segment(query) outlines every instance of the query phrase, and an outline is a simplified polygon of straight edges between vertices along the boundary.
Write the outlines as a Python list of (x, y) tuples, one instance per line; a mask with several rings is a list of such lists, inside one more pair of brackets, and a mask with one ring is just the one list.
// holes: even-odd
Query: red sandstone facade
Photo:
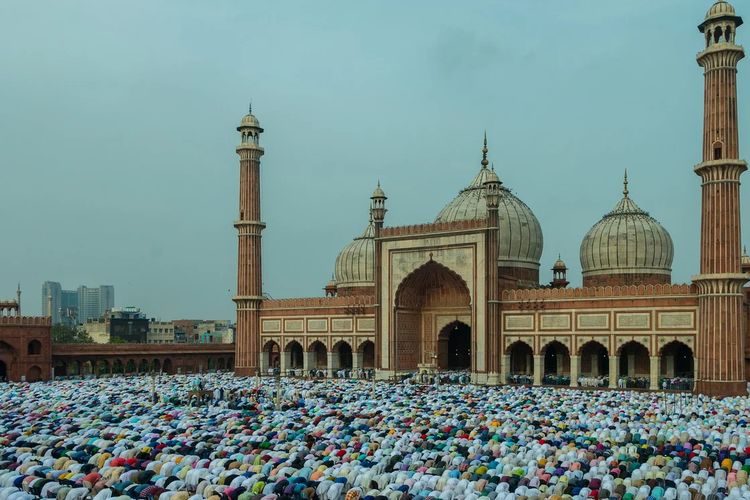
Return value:
[[(600, 379), (611, 388), (626, 379), (656, 390), (664, 379), (695, 380), (694, 390), (711, 395), (745, 394), (750, 355), (747, 338), (750, 313), (745, 285), (750, 269), (750, 256), (742, 268), (740, 259), (739, 177), (747, 166), (739, 158), (737, 125), (736, 66), (745, 53), (735, 42), (735, 30), (743, 23), (729, 3), (717, 0), (698, 29), (706, 36), (706, 49), (697, 56), (705, 72), (703, 159), (694, 169), (702, 181), (701, 252), (700, 273), (691, 285), (671, 285), (672, 242), (667, 231), (630, 199), (626, 175), (622, 201), (594, 227), (582, 244), (582, 266), (585, 251), (584, 288), (568, 289), (564, 262), (555, 263), (553, 280), (548, 288), (540, 286), (538, 266), (529, 265), (529, 254), (514, 260), (512, 244), (501, 230), (508, 221), (499, 217), (498, 207), (508, 195), (495, 174), (487, 169), (486, 138), (480, 174), (438, 218), (438, 223), (383, 228), (386, 198), (379, 185), (371, 199), (371, 219), (374, 225), (373, 284), (351, 290), (328, 283), (325, 298), (257, 302), (257, 316), (241, 316), (238, 300), (238, 360), (237, 374), (270, 368), (331, 371), (375, 366), (377, 377), (387, 378), (408, 372), (461, 367), (469, 370), (475, 383), (493, 384), (519, 380), (538, 385), (566, 380), (574, 387), (582, 380)], [(260, 255), (241, 258), (238, 273), (238, 296), (260, 297), (260, 289), (247, 284), (260, 282)], [(613, 247), (610, 221), (636, 221), (620, 236), (626, 248)], [(247, 199), (257, 200), (260, 188), (241, 181), (241, 208), (248, 211)], [(241, 178), (257, 179), (258, 162), (243, 158)], [(260, 252), (260, 230), (247, 243), (250, 252)], [(541, 238), (530, 235), (522, 243), (541, 245)], [(241, 311), (255, 311), (256, 304), (248, 299)], [(528, 220), (528, 206), (515, 202), (523, 216)], [(640, 246), (633, 254), (626, 246), (637, 239)], [(467, 206), (468, 198), (487, 205)], [(464, 341), (455, 340), (470, 331)]]

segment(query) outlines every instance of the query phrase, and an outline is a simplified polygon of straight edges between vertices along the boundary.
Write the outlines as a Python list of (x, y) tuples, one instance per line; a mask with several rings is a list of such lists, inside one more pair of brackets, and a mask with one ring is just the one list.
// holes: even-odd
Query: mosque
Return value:
[(696, 392), (718, 396), (746, 394), (750, 371), (747, 347), (750, 257), (741, 253), (740, 224), (740, 175), (748, 168), (739, 155), (735, 70), (745, 51), (735, 43), (735, 31), (744, 23), (730, 3), (717, 0), (698, 27), (705, 47), (696, 57), (705, 79), (703, 151), (693, 170), (701, 180), (700, 267), (690, 284), (672, 284), (673, 243), (668, 230), (634, 201), (624, 177), (622, 197), (593, 226), (581, 241), (582, 288), (568, 288), (566, 264), (559, 259), (552, 267), (552, 281), (543, 284), (540, 259), (544, 242), (541, 224), (532, 211), (489, 167), (486, 136), (477, 174), (438, 214), (433, 223), (396, 227), (386, 226), (387, 196), (379, 184), (370, 198), (370, 221), (363, 221), (364, 231), (342, 249), (335, 261), (334, 279), (325, 286), (325, 297), (273, 300), (264, 297), (261, 286), (261, 260), (260, 167), (262, 126), (251, 112), (239, 124), (240, 190), (239, 216), (235, 223), (239, 239), (235, 373), (249, 376), (269, 368), (335, 371), (342, 368), (374, 368), (377, 378), (388, 379), (417, 371), (466, 370), (477, 384), (501, 384), (521, 380), (537, 385), (552, 383), (577, 386), (582, 378), (600, 378), (614, 389), (622, 378), (645, 380), (647, 388), (658, 389), (663, 379), (687, 379)]

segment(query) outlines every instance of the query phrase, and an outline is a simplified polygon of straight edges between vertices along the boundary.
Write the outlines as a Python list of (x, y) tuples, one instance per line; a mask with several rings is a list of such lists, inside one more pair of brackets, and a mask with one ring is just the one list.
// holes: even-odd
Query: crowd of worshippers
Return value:
[[(199, 375), (141, 376), (8, 384), (0, 392), (0, 499), (56, 498), (64, 500), (103, 499), (214, 500), (577, 500), (612, 498), (618, 500), (681, 500), (750, 499), (750, 403), (746, 397), (715, 399), (695, 395), (671, 402), (656, 392), (577, 390), (569, 388), (510, 386), (485, 387), (466, 383), (440, 384), (373, 382), (367, 380), (239, 377), (225, 372)], [(210, 394), (213, 403), (190, 406), (190, 392)]]

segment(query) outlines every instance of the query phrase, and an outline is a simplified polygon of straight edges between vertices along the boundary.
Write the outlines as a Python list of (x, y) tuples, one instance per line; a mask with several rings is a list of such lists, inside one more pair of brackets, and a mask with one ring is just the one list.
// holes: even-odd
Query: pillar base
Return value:
[(258, 369), (255, 367), (235, 367), (234, 372), (235, 376), (240, 377), (245, 377), (256, 376)]
[(695, 393), (716, 397), (744, 396), (748, 396), (747, 385), (746, 381), (724, 381), (698, 380), (695, 383)]

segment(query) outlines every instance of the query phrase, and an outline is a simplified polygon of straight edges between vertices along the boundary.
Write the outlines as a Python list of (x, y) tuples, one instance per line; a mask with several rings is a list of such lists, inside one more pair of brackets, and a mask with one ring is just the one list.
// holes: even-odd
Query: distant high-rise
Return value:
[(42, 293), (41, 297), (42, 307), (42, 316), (48, 316), (52, 318), (52, 324), (59, 324), (61, 316), (60, 314), (62, 298), (62, 289), (59, 282), (45, 281), (42, 286)]
[(111, 310), (114, 306), (114, 287), (106, 285), (100, 286), (96, 288), (90, 288), (83, 285), (78, 287), (77, 293), (78, 301), (78, 323), (84, 323), (90, 319), (100, 318), (107, 310)]
[(114, 306), (114, 287), (108, 285), (91, 288), (84, 285), (79, 286), (77, 290), (63, 290), (59, 282), (45, 281), (42, 287), (42, 306), (43, 316), (51, 316), (53, 324), (63, 323), (71, 326), (80, 323), (84, 323), (89, 319), (100, 318), (107, 310), (111, 310)]

